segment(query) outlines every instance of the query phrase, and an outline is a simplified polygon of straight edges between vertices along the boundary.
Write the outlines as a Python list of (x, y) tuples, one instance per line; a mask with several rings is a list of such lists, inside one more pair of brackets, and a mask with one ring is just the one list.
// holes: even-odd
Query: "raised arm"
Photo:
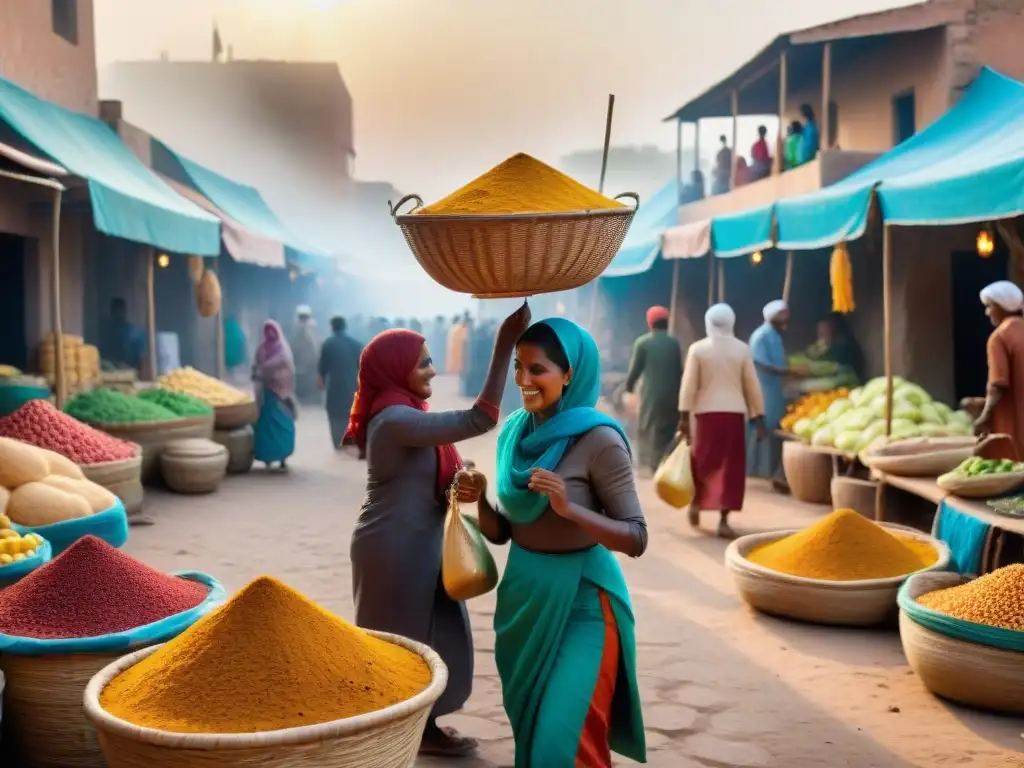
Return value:
[(379, 428), (391, 443), (408, 447), (423, 447), (452, 444), (484, 434), (498, 424), (498, 406), (478, 401), (472, 408), (465, 410), (438, 412), (425, 412), (403, 405), (390, 406), (383, 415), (385, 419)]

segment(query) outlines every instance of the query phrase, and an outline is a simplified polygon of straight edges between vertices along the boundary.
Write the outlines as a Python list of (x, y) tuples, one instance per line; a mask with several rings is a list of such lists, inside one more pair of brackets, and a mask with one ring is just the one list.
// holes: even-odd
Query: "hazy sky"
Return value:
[[(567, 151), (601, 145), (607, 94), (616, 93), (614, 143), (653, 143), (675, 149), (675, 127), (660, 121), (685, 101), (735, 68), (779, 32), (906, 3), (896, 0), (422, 0), (95, 0), (99, 65), (121, 59), (155, 59), (164, 50), (174, 59), (209, 59), (214, 18), (236, 57), (337, 61), (354, 99), (358, 178), (384, 179), (429, 198), (441, 195), (519, 150), (553, 163)], [(711, 142), (723, 126), (711, 124), (702, 135), (702, 142)]]

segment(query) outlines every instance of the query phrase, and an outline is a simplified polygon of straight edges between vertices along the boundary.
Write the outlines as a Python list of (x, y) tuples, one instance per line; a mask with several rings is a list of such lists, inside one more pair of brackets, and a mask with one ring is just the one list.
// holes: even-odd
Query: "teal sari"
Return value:
[[(614, 616), (619, 656), (608, 737), (611, 750), (637, 761), (646, 762), (646, 748), (636, 675), (635, 619), (622, 571), (612, 553), (600, 544), (582, 552), (545, 554), (528, 551), (513, 544), (497, 595), (495, 660), (502, 683), (504, 706), (515, 735), (515, 768), (574, 768), (605, 651), (601, 593), (607, 596)], [(625, 437), (619, 424), (596, 409), (600, 390), (599, 351), (591, 335), (573, 322), (556, 318), (542, 321), (556, 332), (572, 368), (572, 377), (555, 414), (539, 426), (528, 412), (520, 409), (508, 417), (498, 438), (497, 491), (500, 511), (511, 523), (525, 525), (537, 520), (549, 506), (547, 497), (530, 491), (527, 486), (533, 468), (555, 470), (574, 439), (600, 425), (612, 427)]]

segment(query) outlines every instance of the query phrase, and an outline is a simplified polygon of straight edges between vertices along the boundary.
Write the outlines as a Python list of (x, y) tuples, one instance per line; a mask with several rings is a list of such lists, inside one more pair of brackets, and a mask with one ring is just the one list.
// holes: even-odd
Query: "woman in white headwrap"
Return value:
[(988, 381), (984, 409), (975, 423), (977, 432), (1006, 434), (1012, 437), (1016, 455), (1011, 455), (1007, 445), (1005, 458), (1017, 460), (1024, 457), (1024, 363), (1024, 292), (1015, 284), (1009, 281), (998, 281), (981, 290), (980, 298), (995, 328), (987, 343)]
[(698, 526), (700, 511), (717, 509), (720, 513), (718, 535), (730, 539), (734, 534), (728, 523), (728, 513), (742, 509), (745, 489), (746, 467), (745, 437), (748, 421), (754, 425), (758, 439), (764, 440), (765, 430), (763, 421), (764, 405), (750, 348), (734, 336), (735, 314), (727, 304), (716, 304), (704, 315), (707, 337), (691, 345), (687, 354), (679, 401), (680, 419), (678, 428), (681, 438), (690, 440), (695, 496), (689, 510), (689, 523)]
[(784, 393), (785, 379), (798, 373), (789, 368), (782, 335), (788, 326), (789, 318), (789, 307), (784, 301), (774, 300), (763, 307), (764, 323), (755, 330), (750, 339), (751, 352), (764, 400), (764, 426), (768, 433), (767, 439), (758, 440), (755, 430), (748, 430), (747, 451), (747, 472), (750, 476), (771, 479), (775, 488), (784, 492), (788, 490), (781, 470), (781, 440), (774, 434), (785, 414), (786, 404)]

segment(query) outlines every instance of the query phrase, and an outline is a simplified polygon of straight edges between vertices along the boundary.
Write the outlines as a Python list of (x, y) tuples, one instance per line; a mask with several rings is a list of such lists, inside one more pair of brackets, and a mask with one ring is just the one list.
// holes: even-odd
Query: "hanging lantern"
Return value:
[(199, 285), (205, 270), (205, 260), (199, 256), (189, 255), (187, 261), (188, 271), (189, 277), (193, 285)]
[(170, 261), (169, 256), (165, 253), (161, 253), (157, 258), (157, 265), (161, 268), (168, 268)]
[(755, 251), (751, 256), (751, 261), (755, 266), (761, 264), (763, 259), (763, 255), (761, 251)]
[(852, 268), (846, 244), (840, 241), (835, 247), (831, 256), (830, 269), (830, 280), (832, 291), (832, 297), (833, 311), (842, 314), (848, 314), (854, 311), (856, 307), (854, 299), (852, 276)]
[(987, 225), (979, 231), (976, 240), (976, 248), (978, 255), (982, 258), (987, 258), (991, 256), (994, 251), (995, 245), (993, 234), (990, 226)]

